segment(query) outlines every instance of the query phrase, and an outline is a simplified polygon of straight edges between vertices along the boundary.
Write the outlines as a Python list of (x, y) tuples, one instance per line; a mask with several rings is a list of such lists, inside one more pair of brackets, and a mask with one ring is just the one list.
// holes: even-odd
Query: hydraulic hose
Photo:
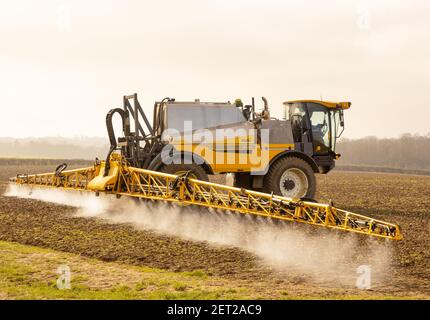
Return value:
[(109, 160), (112, 153), (117, 147), (117, 143), (113, 126), (112, 122), (113, 116), (116, 112), (117, 113), (121, 116), (122, 120), (123, 130), (126, 136), (128, 135), (129, 129), (128, 112), (123, 110), (124, 109), (116, 108), (112, 109), (107, 113), (106, 118), (106, 125), (108, 133), (110, 144), (110, 148), (106, 158), (104, 176), (107, 176), (110, 168)]

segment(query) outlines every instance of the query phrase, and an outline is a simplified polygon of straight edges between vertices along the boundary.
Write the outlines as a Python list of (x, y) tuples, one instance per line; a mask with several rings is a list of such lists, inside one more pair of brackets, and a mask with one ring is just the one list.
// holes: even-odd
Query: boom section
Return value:
[(105, 174), (105, 161), (96, 161), (93, 167), (51, 173), (28, 175), (19, 175), (12, 179), (15, 184), (86, 191), (98, 193), (108, 193), (123, 196), (161, 201), (166, 201), (179, 204), (186, 204), (237, 212), (244, 214), (313, 225), (321, 227), (366, 235), (374, 237), (401, 240), (403, 236), (398, 225), (340, 209), (331, 205), (291, 198), (244, 189), (188, 178), (186, 174), (180, 176), (132, 167), (119, 154), (112, 154), (108, 168), (109, 172)]

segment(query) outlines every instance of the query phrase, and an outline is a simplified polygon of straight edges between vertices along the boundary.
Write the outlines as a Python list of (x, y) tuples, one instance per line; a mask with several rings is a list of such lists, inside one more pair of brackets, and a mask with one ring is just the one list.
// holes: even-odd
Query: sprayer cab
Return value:
[(330, 171), (334, 166), (334, 161), (340, 157), (340, 154), (336, 153), (336, 142), (340, 137), (344, 130), (344, 110), (349, 109), (352, 102), (332, 102), (317, 100), (295, 100), (284, 102), (284, 118), (290, 121), (291, 123), (295, 144), (300, 148), (307, 151), (312, 157), (320, 162), (320, 168), (323, 173)]

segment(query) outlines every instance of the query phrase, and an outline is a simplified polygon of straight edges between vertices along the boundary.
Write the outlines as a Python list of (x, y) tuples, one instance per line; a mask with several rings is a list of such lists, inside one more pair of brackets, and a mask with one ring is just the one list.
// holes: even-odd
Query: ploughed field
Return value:
[[(291, 260), (275, 263), (259, 253), (270, 252), (270, 239), (265, 243), (267, 250), (252, 250), (231, 244), (219, 244), (208, 241), (191, 240), (179, 235), (168, 234), (150, 228), (138, 227), (130, 223), (113, 223), (97, 217), (85, 217), (76, 214), (78, 208), (35, 200), (4, 196), (8, 183), (6, 179), (18, 173), (37, 173), (53, 171), (54, 167), (46, 164), (0, 165), (0, 240), (36, 246), (93, 258), (103, 262), (117, 262), (121, 264), (142, 266), (175, 272), (203, 272), (207, 277), (208, 283), (216, 280), (221, 285), (225, 282), (247, 290), (242, 298), (408, 298), (430, 298), (430, 177), (398, 174), (342, 172), (332, 172), (327, 175), (318, 175), (318, 200), (323, 201), (333, 200), (335, 206), (354, 212), (400, 224), (405, 240), (398, 242), (379, 240), (369, 240), (357, 235), (340, 235), (330, 238), (332, 232), (306, 227), (303, 232), (313, 238), (309, 246), (317, 246), (321, 237), (321, 250), (303, 250), (303, 255), (315, 255), (322, 251), (320, 267), (313, 265), (308, 269), (313, 257), (297, 256), (298, 264)], [(336, 261), (342, 262), (342, 247), (352, 236), (354, 240), (347, 250), (351, 256), (349, 262), (354, 273), (360, 261), (366, 262), (365, 255), (375, 247), (379, 249), (371, 254), (380, 256), (384, 263), (370, 290), (356, 289), (354, 276), (343, 280), (342, 269), (336, 270)], [(287, 254), (300, 254), (300, 250), (287, 247), (304, 245), (294, 236), (290, 243), (283, 243)], [(301, 226), (285, 225), (285, 232), (300, 232)], [(219, 236), (225, 231), (220, 227)], [(332, 259), (333, 264), (323, 261)]]

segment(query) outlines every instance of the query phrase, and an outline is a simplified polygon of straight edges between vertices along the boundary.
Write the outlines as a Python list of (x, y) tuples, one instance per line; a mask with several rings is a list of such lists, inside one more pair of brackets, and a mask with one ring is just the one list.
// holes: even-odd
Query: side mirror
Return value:
[[(341, 128), (340, 132), (337, 132), (336, 134), (336, 138), (340, 138), (340, 137), (342, 134), (345, 128), (344, 123), (345, 125), (344, 121), (344, 117), (343, 110), (339, 110), (339, 124)], [(337, 127), (336, 130), (337, 131), (338, 131)]]

